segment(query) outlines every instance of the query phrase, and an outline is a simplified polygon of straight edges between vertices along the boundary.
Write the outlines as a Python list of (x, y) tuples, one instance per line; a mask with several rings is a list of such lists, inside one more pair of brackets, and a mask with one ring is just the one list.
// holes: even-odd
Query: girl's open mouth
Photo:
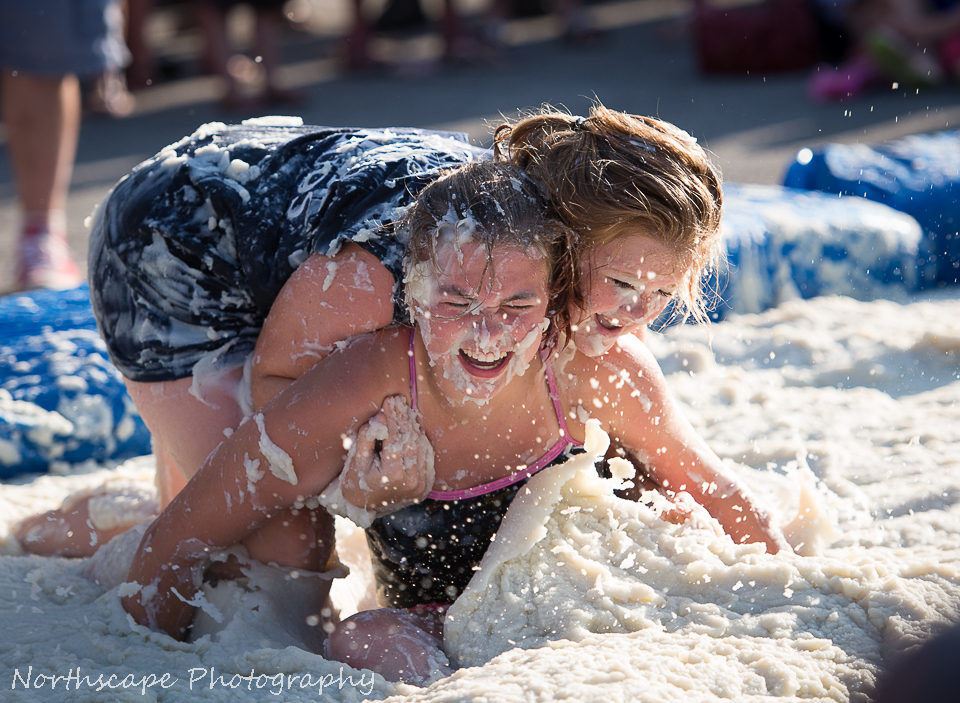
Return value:
[(613, 320), (601, 314), (597, 313), (595, 317), (598, 327), (604, 330), (609, 331), (618, 332), (623, 329), (623, 325), (619, 324)]
[(483, 378), (492, 378), (498, 375), (510, 360), (514, 352), (508, 352), (503, 354), (484, 352), (471, 352), (461, 349), (459, 355), (460, 360), (466, 371), (472, 375)]

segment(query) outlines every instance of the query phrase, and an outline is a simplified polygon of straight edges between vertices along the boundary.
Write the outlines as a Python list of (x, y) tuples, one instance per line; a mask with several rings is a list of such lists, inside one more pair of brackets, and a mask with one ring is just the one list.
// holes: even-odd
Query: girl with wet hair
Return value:
[[(94, 309), (111, 356), (153, 438), (160, 507), (167, 505), (213, 450), (249, 415), (261, 408), (348, 338), (407, 321), (404, 259), (421, 260), (435, 242), (410, 240), (398, 225), (420, 192), (442, 174), (491, 155), (455, 134), (403, 129), (319, 128), (270, 117), (234, 126), (208, 125), (160, 152), (121, 181), (100, 209), (91, 239), (90, 260)], [(547, 110), (497, 130), (497, 157), (517, 164), (510, 187), (538, 193), (568, 228), (548, 245), (551, 270), (550, 344), (570, 355), (596, 357), (606, 370), (658, 379), (656, 363), (634, 336), (674, 298), (683, 298), (696, 316), (700, 314), (700, 272), (714, 256), (720, 205), (719, 178), (691, 137), (664, 122), (619, 113), (597, 105), (585, 119)], [(68, 509), (28, 519), (16, 533), (26, 550), (80, 556), (91, 553), (106, 535), (91, 534), (87, 502), (80, 498)], [(295, 518), (312, 544), (329, 537), (329, 523), (303, 511)], [(261, 552), (254, 539), (248, 545), (253, 555), (292, 566), (315, 561), (316, 554)], [(575, 365), (568, 364), (559, 383), (572, 383)], [(599, 372), (580, 362), (586, 375)]]
[[(673, 405), (652, 358), (636, 358), (641, 374), (612, 378), (590, 357), (551, 345), (552, 308), (559, 310), (564, 290), (554, 288), (551, 254), (569, 234), (567, 227), (549, 217), (544, 203), (516, 165), (479, 161), (444, 176), (425, 188), (398, 229), (412, 252), (405, 260), (406, 299), (413, 323), (365, 334), (325, 357), (228, 436), (145, 533), (127, 579), (134, 584), (122, 603), (137, 621), (181, 639), (189, 629), (200, 583), (212, 554), (238, 543), (255, 544), (258, 554), (292, 554), (296, 546), (314, 553), (298, 570), (322, 569), (333, 548), (329, 539), (304, 545), (301, 515), (313, 511), (315, 521), (330, 517), (320, 506), (343, 511), (367, 528), (383, 609), (362, 613), (344, 622), (328, 640), (327, 655), (360, 668), (371, 668), (394, 680), (417, 681), (447, 669), (437, 640), (439, 618), (469, 581), (514, 496), (530, 476), (568, 458), (586, 438), (586, 420), (581, 403), (591, 401), (592, 414), (661, 485), (687, 491), (738, 541), (762, 541), (773, 552), (785, 543), (741, 485), (698, 438)], [(639, 498), (637, 485), (626, 496)]]
[[(586, 117), (577, 117), (548, 108), (513, 123), (503, 124), (495, 131), (495, 158), (516, 162), (539, 188), (558, 217), (576, 233), (573, 258), (581, 262), (572, 296), (581, 321), (574, 337), (580, 351), (594, 356), (609, 349), (619, 335), (639, 332), (657, 317), (672, 299), (679, 301), (678, 316), (706, 322), (708, 305), (703, 282), (720, 258), (721, 177), (695, 139), (681, 129), (661, 120), (613, 111), (597, 103)], [(663, 267), (659, 272), (651, 264), (656, 258)], [(629, 281), (616, 273), (633, 274)]]

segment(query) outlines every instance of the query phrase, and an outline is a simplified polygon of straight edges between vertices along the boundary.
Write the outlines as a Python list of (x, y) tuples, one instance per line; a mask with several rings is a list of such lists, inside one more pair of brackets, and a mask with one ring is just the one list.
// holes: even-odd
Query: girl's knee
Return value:
[(328, 637), (325, 648), (327, 658), (349, 664), (354, 667), (371, 669), (389, 680), (419, 683), (438, 674), (442, 676), (451, 673), (447, 660), (440, 648), (441, 643), (439, 639), (420, 628), (417, 620), (406, 611), (388, 608), (361, 612), (341, 622)]
[(381, 609), (360, 612), (340, 622), (328, 636), (325, 646), (326, 654), (329, 659), (349, 663), (360, 662), (369, 651), (378, 634), (388, 627), (393, 618), (392, 611), (388, 609)]
[(340, 622), (327, 638), (326, 649), (329, 658), (358, 666), (366, 666), (372, 658), (381, 658), (379, 650), (386, 648), (387, 638), (393, 638), (416, 628), (404, 610), (384, 608), (360, 612)]

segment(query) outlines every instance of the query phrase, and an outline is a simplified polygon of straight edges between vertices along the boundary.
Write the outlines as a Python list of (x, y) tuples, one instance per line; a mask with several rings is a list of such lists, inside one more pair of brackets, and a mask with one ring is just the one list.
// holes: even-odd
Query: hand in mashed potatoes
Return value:
[(359, 429), (356, 440), (348, 454), (339, 482), (344, 498), (354, 505), (382, 514), (422, 501), (432, 488), (434, 481), (434, 453), (428, 439), (419, 426), (416, 413), (403, 396), (395, 395), (385, 399), (380, 411)]

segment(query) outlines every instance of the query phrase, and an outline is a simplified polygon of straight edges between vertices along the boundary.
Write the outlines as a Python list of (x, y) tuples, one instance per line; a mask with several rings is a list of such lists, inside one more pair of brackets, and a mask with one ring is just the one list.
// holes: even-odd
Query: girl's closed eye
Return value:
[[(628, 282), (608, 277), (608, 280), (615, 284), (619, 288), (626, 290), (636, 290), (635, 286)], [(674, 291), (665, 290), (665, 289), (655, 290), (655, 294), (664, 298), (668, 299), (673, 297)]]
[(471, 305), (471, 301), (464, 299), (452, 299), (442, 300), (439, 304), (448, 308), (459, 310), (465, 310)]

